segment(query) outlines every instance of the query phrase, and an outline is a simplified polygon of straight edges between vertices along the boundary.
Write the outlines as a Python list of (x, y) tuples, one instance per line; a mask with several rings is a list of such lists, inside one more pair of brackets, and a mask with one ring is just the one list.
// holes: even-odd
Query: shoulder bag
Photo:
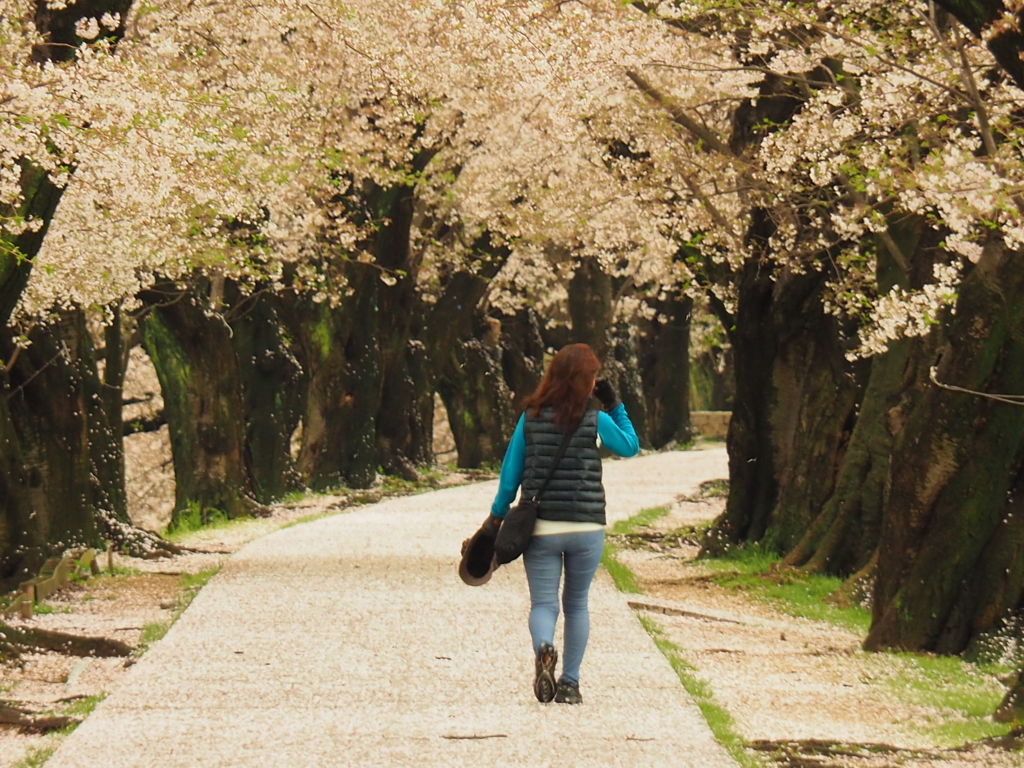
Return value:
[(533, 533), (539, 509), (539, 498), (545, 490), (566, 450), (573, 435), (579, 427), (579, 423), (571, 430), (567, 431), (554, 457), (551, 469), (537, 492), (528, 498), (522, 499), (509, 511), (497, 533), (494, 548), (498, 564), (502, 565), (513, 561), (523, 554)]

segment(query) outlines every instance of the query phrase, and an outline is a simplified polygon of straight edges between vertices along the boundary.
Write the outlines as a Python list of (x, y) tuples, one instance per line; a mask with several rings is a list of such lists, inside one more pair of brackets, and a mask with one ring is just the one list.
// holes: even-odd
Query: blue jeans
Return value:
[(558, 592), (564, 561), (565, 579), (562, 602), (565, 614), (563, 664), (560, 679), (578, 684), (580, 667), (589, 637), (590, 621), (588, 605), (589, 589), (603, 552), (604, 530), (533, 536), (524, 554), (524, 561), (531, 598), (529, 625), (535, 654), (542, 643), (553, 643), (555, 627), (559, 612)]

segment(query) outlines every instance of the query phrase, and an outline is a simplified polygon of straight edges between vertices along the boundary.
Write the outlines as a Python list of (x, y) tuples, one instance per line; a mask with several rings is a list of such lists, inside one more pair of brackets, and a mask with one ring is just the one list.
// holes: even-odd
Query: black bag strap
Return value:
[(573, 436), (583, 422), (582, 418), (572, 429), (567, 431), (564, 436), (554, 457), (552, 466), (539, 489), (530, 499), (536, 502), (543, 493), (557, 468), (560, 461), (564, 455)]

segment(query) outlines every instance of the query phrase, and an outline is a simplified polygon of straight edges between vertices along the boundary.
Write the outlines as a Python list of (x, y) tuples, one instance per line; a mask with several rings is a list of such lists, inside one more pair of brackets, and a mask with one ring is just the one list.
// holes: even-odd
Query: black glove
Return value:
[(495, 538), (502, 523), (502, 519), (489, 514), (489, 516), (482, 525), (480, 529), (481, 534), (485, 535), (491, 538)]
[(619, 405), (619, 400), (613, 387), (607, 379), (599, 379), (596, 383), (593, 392), (594, 396), (601, 402), (604, 410), (609, 412)]

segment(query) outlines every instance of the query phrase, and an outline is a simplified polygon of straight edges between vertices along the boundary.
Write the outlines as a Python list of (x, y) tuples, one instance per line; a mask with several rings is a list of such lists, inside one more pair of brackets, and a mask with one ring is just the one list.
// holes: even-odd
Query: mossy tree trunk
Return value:
[(425, 318), (422, 341), (433, 354), (432, 384), (444, 403), (458, 452), (458, 467), (475, 468), (486, 462), (501, 462), (515, 424), (511, 392), (506, 383), (502, 365), (503, 351), (501, 345), (502, 326), (500, 320), (486, 316), (481, 305), (490, 281), (508, 258), (508, 250), (481, 247), (481, 258), (477, 272), (457, 272), (448, 276), (444, 290)]
[[(884, 505), (872, 626), (865, 644), (868, 649), (895, 648), (957, 652), (1022, 606), (1024, 586), (1024, 407), (931, 385), (913, 407), (893, 447), (888, 496)], [(990, 242), (977, 265), (964, 280), (936, 370), (938, 381), (978, 392), (1024, 394), (1024, 254)]]
[(514, 414), (512, 408), (512, 394), (505, 382), (501, 365), (501, 349), (490, 330), (486, 328), (479, 333), (483, 338), (462, 339), (454, 344), (445, 368), (437, 383), (437, 390), (445, 405), (458, 454), (458, 467), (475, 469), (485, 463), (496, 463), (502, 460), (514, 427)]
[(240, 369), (227, 322), (210, 305), (210, 281), (197, 277), (186, 287), (163, 283), (141, 294), (150, 309), (140, 320), (145, 348), (154, 365), (160, 382), (169, 431), (175, 474), (175, 508), (172, 518), (172, 526), (185, 513), (197, 510), (204, 521), (216, 510), (231, 518), (264, 512), (256, 500), (245, 453), (245, 414)]
[[(927, 383), (927, 369), (936, 343), (937, 333), (925, 338), (900, 339), (890, 343), (888, 351), (871, 359), (866, 387), (848, 447), (843, 455), (834, 492), (819, 511), (811, 510), (815, 516), (806, 533), (785, 559), (785, 564), (838, 576), (848, 576), (861, 570), (871, 561), (877, 549), (881, 528), (881, 513), (894, 436), (899, 431), (903, 412)], [(887, 293), (897, 285), (907, 288), (918, 288), (932, 276), (932, 260), (941, 236), (919, 218), (904, 218), (888, 227), (892, 241), (910, 260), (905, 266), (898, 265), (882, 242), (878, 242), (877, 279), (880, 293)]]
[(284, 334), (279, 311), (280, 299), (269, 291), (259, 290), (249, 296), (241, 293), (236, 285), (228, 283), (225, 297), (231, 307), (229, 315), (234, 350), (239, 364), (245, 421), (245, 438), (246, 454), (256, 500), (263, 504), (268, 504), (301, 487), (302, 483), (291, 453), (292, 436), (299, 424), (305, 405), (307, 378)]
[(648, 441), (655, 448), (660, 448), (671, 442), (686, 443), (691, 437), (689, 410), (690, 378), (689, 343), (690, 339), (690, 316), (694, 301), (684, 294), (677, 293), (652, 303), (657, 314), (652, 320), (641, 323), (640, 366), (646, 404)]
[(850, 364), (840, 343), (837, 322), (822, 311), (821, 293), (826, 277), (822, 272), (805, 274), (779, 273), (770, 261), (748, 260), (739, 276), (737, 315), (722, 320), (730, 332), (735, 364), (736, 391), (727, 439), (730, 473), (730, 493), (726, 509), (704, 544), (706, 552), (714, 554), (737, 542), (765, 540), (783, 554), (797, 544), (812, 521), (811, 510), (819, 510), (833, 490), (837, 470), (855, 419), (858, 391)]
[(715, 346), (697, 353), (691, 352), (689, 371), (690, 387), (689, 408), (694, 411), (729, 411), (732, 407), (734, 395), (734, 379), (731, 347)]
[(376, 419), (380, 407), (382, 364), (377, 335), (379, 270), (370, 265), (340, 260), (331, 270), (336, 281), (344, 282), (343, 297), (334, 307), (329, 300), (319, 301), (309, 294), (288, 297), (285, 302), (285, 327), (300, 351), (300, 361), (308, 377), (308, 389), (302, 419), (303, 432), (297, 467), (301, 477), (310, 489), (321, 491), (344, 486), (366, 488), (374, 482), (377, 468)]

